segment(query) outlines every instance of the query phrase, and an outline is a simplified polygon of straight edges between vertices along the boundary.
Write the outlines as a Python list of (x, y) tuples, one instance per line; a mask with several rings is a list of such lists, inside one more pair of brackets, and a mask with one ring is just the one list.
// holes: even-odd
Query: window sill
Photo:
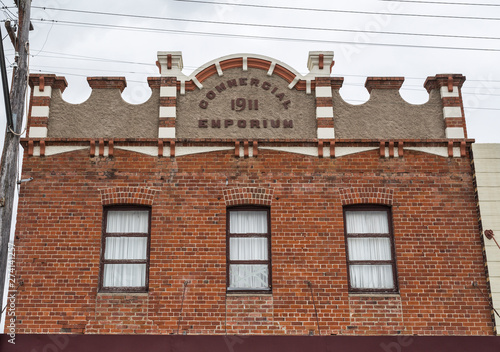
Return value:
[(233, 292), (235, 291), (226, 291), (226, 295), (229, 296), (260, 296), (269, 297), (273, 295), (271, 291), (258, 292), (254, 291), (246, 292), (239, 291)]
[(363, 292), (358, 293), (352, 292), (347, 295), (350, 297), (400, 297), (400, 293), (392, 293), (394, 292), (384, 293), (380, 292), (374, 293)]
[(108, 295), (113, 296), (126, 296), (141, 297), (145, 297), (149, 295), (149, 293), (147, 292), (99, 292), (98, 291), (97, 296), (104, 296)]

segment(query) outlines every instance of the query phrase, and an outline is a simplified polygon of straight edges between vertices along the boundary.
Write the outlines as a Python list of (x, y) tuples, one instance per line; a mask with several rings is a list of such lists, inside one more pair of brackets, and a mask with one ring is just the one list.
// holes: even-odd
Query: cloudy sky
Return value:
[[(336, 61), (331, 75), (346, 77), (341, 93), (345, 100), (359, 105), (369, 98), (364, 83), (367, 76), (402, 76), (406, 78), (400, 94), (412, 104), (422, 104), (429, 98), (423, 86), (426, 77), (441, 73), (460, 73), (468, 77), (463, 89), (469, 136), (482, 143), (500, 142), (500, 72), (500, 4), (495, 0), (455, 0), (404, 1), (382, 0), (326, 1), (318, 0), (304, 1), (286, 0), (193, 0), (105, 1), (33, 0), (32, 20), (35, 30), (30, 33), (31, 50), (30, 69), (32, 73), (53, 73), (64, 76), (70, 84), (63, 97), (68, 101), (78, 103), (86, 100), (90, 93), (86, 76), (126, 76), (128, 84), (123, 98), (132, 103), (141, 103), (151, 95), (145, 78), (159, 74), (155, 64), (157, 51), (183, 51), (184, 74), (189, 74), (204, 63), (229, 54), (248, 53), (265, 55), (287, 63), (303, 74), (307, 73), (308, 51), (334, 51)], [(16, 18), (17, 12), (12, 0), (0, 0), (3, 19)], [(9, 66), (13, 60), (14, 52), (8, 37), (3, 41)]]

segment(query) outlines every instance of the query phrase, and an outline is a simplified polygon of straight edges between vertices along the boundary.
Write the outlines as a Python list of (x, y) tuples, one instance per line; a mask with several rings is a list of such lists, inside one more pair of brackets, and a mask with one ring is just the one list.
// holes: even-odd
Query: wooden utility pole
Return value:
[(20, 135), (23, 123), (24, 105), (27, 86), (28, 73), (29, 37), (31, 4), (31, 0), (17, 0), (16, 3), (18, 7), (19, 17), (18, 34), (16, 40), (16, 61), (17, 67), (14, 74), (10, 96), (10, 102), (12, 113), (12, 125), (7, 124), (4, 144), (1, 161), (0, 184), (0, 298), (0, 302), (3, 302), (4, 288), (8, 255), (8, 246), (11, 230), (13, 214), (13, 204), (18, 181), (18, 164), (20, 140)]

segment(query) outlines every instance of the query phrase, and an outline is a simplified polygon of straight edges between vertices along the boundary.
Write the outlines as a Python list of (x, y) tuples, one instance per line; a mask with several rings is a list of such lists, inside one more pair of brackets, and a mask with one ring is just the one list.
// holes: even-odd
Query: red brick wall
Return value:
[[(158, 158), (115, 149), (113, 158), (89, 157), (89, 150), (44, 157), (25, 157), (23, 178), (34, 177), (34, 181), (21, 185), (16, 240), (16, 276), (24, 281), (16, 300), (17, 333), (121, 333), (254, 334), (319, 334), (311, 292), (306, 282), (311, 281), (322, 335), (347, 334), (492, 335), (493, 327), (488, 302), (472, 284), (475, 280), (483, 291), (487, 291), (469, 158), (445, 158), (406, 150), (403, 158), (380, 158), (378, 149), (333, 160), (260, 150), (257, 158), (235, 159), (233, 150), (172, 158)], [(103, 202), (109, 204), (136, 197), (139, 204), (152, 204), (151, 253), (149, 294), (98, 294), (98, 284)], [(400, 295), (355, 295), (348, 292), (342, 206), (368, 201), (392, 205)], [(226, 205), (252, 203), (271, 205), (273, 295), (226, 295)], [(180, 313), (186, 283), (182, 315)]]

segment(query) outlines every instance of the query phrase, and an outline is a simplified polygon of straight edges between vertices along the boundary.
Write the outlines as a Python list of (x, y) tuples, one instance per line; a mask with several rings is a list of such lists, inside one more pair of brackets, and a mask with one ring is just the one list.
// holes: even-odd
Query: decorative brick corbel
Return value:
[(381, 141), (380, 144), (379, 150), (380, 154), (380, 157), (383, 158), (385, 157), (385, 149), (386, 143), (385, 141)]
[(335, 141), (330, 141), (330, 158), (335, 158)]
[(258, 155), (258, 143), (257, 141), (253, 141), (253, 157), (257, 157)]
[(159, 140), (158, 143), (158, 155), (159, 157), (163, 157), (164, 153), (164, 142), (161, 140)]
[(46, 150), (45, 146), (46, 148), (45, 142), (44, 140), (40, 140), (40, 156), (45, 156), (45, 148)]
[(249, 143), (248, 141), (244, 141), (244, 158), (248, 158), (249, 156)]
[(175, 157), (175, 142), (176, 141), (172, 140), (170, 142), (170, 157), (173, 158)]
[(34, 144), (33, 140), (29, 140), (28, 143), (28, 156), (33, 156), (34, 150)]
[(239, 141), (235, 141), (235, 157), (238, 158), (239, 158), (240, 154), (240, 143)]
[(108, 141), (108, 157), (113, 157), (114, 153), (114, 140), (112, 139)]
[(453, 141), (448, 141), (448, 157), (453, 157)]

